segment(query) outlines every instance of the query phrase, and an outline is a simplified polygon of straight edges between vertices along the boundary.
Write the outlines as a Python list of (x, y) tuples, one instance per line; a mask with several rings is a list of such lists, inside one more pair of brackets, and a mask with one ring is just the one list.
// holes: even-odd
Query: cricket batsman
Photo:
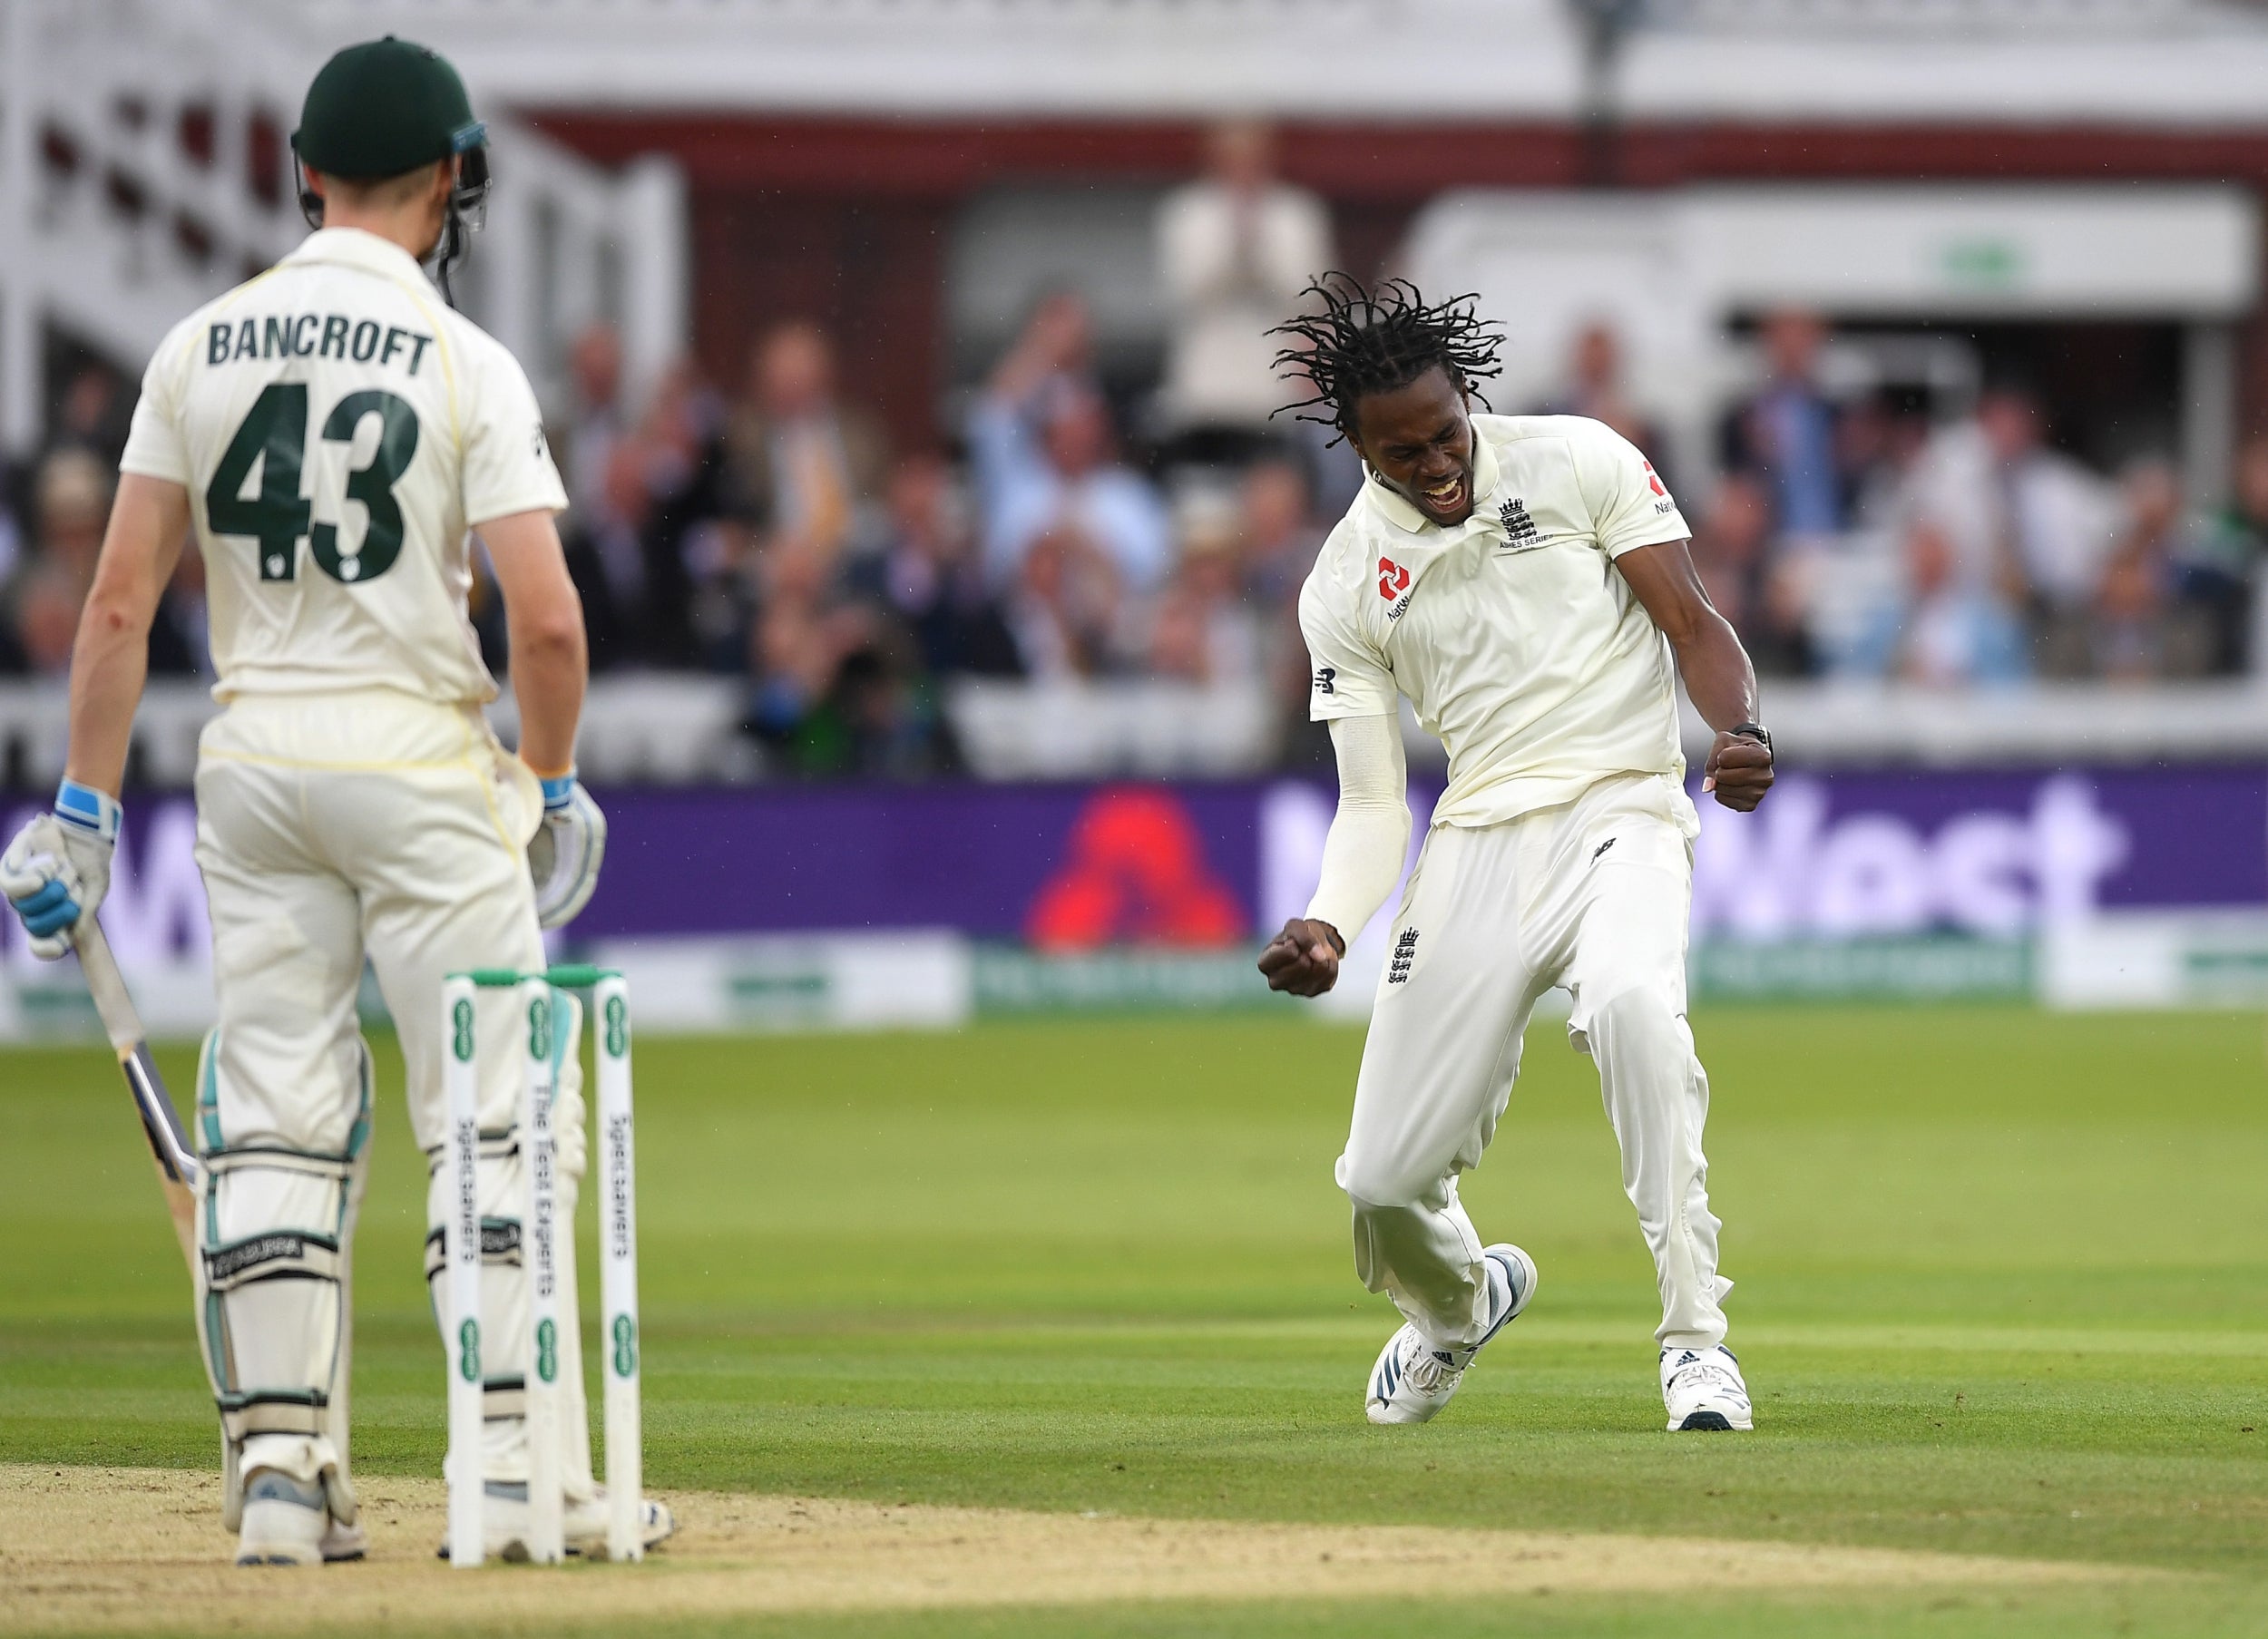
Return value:
[[(54, 804), (0, 854), (0, 883), (42, 957), (59, 958), (103, 901), (123, 816), (119, 796), (154, 609), (191, 530), (205, 561), (219, 715), (202, 733), (195, 781), (199, 860), (210, 904), (219, 1019), (200, 1057), (193, 1126), (205, 1165), (197, 1204), (196, 1322), (224, 1433), (225, 1515), (241, 1565), (307, 1566), (361, 1556), (366, 1543), (348, 1468), (351, 1243), (369, 1158), (373, 1069), (356, 1017), (366, 956), (400, 1031), (413, 1130), (428, 1160), (428, 1280), (445, 1268), (438, 1172), (445, 1138), (438, 994), (450, 971), (543, 966), (543, 929), (572, 919), (595, 887), (605, 823), (575, 778), (574, 743), (586, 678), (586, 635), (554, 524), (566, 502), (526, 376), (503, 348), (447, 305), (420, 265), (435, 263), (443, 289), (488, 187), (485, 134), (455, 69), (431, 51), (391, 37), (342, 50), (315, 77), (293, 141), (313, 234), (276, 266), (193, 314), (170, 333), (147, 367), (97, 571), (73, 652), (68, 767)], [(449, 1456), (482, 1465), (490, 1553), (513, 1557), (527, 1533), (526, 1305), (517, 1215), (523, 1190), (511, 1020), (502, 1004), (484, 1021), (484, 1312), (494, 1317), (483, 1449)], [(522, 730), (517, 756), (501, 748), (481, 710), (496, 695), (466, 615), (476, 528), (503, 597)], [(563, 1348), (569, 1546), (603, 1545), (605, 1511), (591, 1478), (573, 1329)], [(583, 1159), (582, 1089), (570, 1044), (557, 1097), (562, 1208), (570, 1213)], [(650, 1543), (673, 1527), (666, 1509), (641, 1504)], [(574, 1304), (572, 1236), (562, 1251), (569, 1312)]]
[(1448, 748), (1449, 780), (1394, 922), (1336, 1180), (1352, 1200), (1356, 1271), (1370, 1291), (1388, 1293), (1407, 1320), (1376, 1359), (1364, 1400), (1374, 1423), (1424, 1422), (1448, 1403), (1476, 1354), (1533, 1300), (1538, 1270), (1519, 1246), (1483, 1243), (1458, 1197), (1458, 1176), (1479, 1162), (1509, 1101), (1532, 1006), (1549, 988), (1572, 992), (1571, 1040), (1596, 1059), (1629, 1195), (1658, 1273), (1660, 1381), (1670, 1430), (1749, 1429), (1752, 1406), (1727, 1332), (1702, 1141), (1709, 1089), (1686, 1021), (1685, 965), (1696, 813), (1685, 792), (1672, 668), (1715, 735), (1702, 787), (1736, 811), (1755, 808), (1774, 779), (1751, 662), (1696, 578), (1680, 512), (1641, 452), (1598, 421), (1472, 414), (1475, 382), (1495, 375), (1501, 337), (1475, 318), (1470, 297), (1431, 306), (1402, 280), (1375, 290), (1328, 275), (1278, 362), (1305, 374), (1316, 395), (1291, 407), (1337, 428), (1366, 463), (1364, 489), (1322, 548), (1299, 604), (1313, 665), (1311, 716), (1330, 725), (1341, 785), (1317, 889), (1305, 916), (1288, 921), (1258, 961), (1272, 989), (1314, 997), (1334, 987), (1345, 950), (1396, 885), (1411, 828), (1397, 696)]

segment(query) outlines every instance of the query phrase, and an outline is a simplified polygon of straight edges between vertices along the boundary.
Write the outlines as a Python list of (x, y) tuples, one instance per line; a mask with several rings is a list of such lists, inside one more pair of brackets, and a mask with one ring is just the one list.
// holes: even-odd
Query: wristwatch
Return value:
[(1733, 736), (1750, 737), (1762, 744), (1768, 753), (1773, 752), (1773, 741), (1769, 731), (1761, 725), (1754, 722), (1743, 722), (1725, 731)]

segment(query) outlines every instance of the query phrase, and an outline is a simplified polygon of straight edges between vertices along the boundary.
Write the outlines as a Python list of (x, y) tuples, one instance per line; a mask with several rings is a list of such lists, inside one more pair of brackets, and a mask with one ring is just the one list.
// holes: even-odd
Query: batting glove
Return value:
[(59, 960), (73, 945), (82, 916), (93, 916), (106, 894), (123, 812), (120, 803), (102, 792), (67, 779), (60, 786), (53, 811), (32, 820), (0, 855), (0, 888), (26, 929), (30, 951), (42, 960)]
[(540, 926), (549, 930), (564, 925), (582, 911), (594, 893), (607, 843), (607, 824), (602, 812), (572, 772), (560, 777), (541, 779), (544, 816), (527, 850)]

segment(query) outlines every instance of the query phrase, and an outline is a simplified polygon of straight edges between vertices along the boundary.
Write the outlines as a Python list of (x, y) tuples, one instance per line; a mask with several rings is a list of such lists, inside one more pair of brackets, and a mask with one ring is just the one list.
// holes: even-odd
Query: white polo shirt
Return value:
[(496, 695), (468, 620), (469, 527), (514, 513), (567, 506), (529, 381), (507, 349), (445, 305), (406, 250), (357, 229), (318, 230), (274, 268), (200, 309), (169, 333), (148, 366), (121, 469), (185, 485), (206, 573), (216, 697), (386, 688), (444, 703), (484, 702)]
[(1443, 530), (1373, 476), (1323, 548), (1300, 597), (1300, 618), (1312, 660), (1311, 716), (1317, 721), (1395, 712), (1397, 693), (1410, 698), (1423, 727), (1443, 741), (1450, 756), (1449, 785), (1433, 812), (1434, 823), (1480, 827), (1570, 800), (1600, 777), (1628, 771), (1683, 775), (1668, 643), (1611, 561), (1632, 549), (1688, 538), (1690, 530), (1647, 459), (1606, 424), (1583, 417), (1473, 415), (1475, 508), (1465, 524)]

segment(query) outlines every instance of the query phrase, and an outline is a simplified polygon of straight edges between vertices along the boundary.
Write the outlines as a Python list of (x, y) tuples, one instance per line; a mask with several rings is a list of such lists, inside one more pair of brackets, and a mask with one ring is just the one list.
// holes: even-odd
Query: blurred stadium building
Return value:
[[(1292, 592), (1358, 474), (1311, 429), (1269, 420), (1264, 327), (1324, 265), (1477, 292), (1511, 339), (1495, 407), (1598, 415), (1645, 444), (1681, 495), (1710, 589), (1757, 654), (1789, 781), (1755, 822), (1711, 813), (1696, 892), (1696, 978), (1715, 993), (2036, 993), (2066, 1002), (2256, 1000), (2268, 965), (2268, 327), (2260, 308), (2268, 147), (2268, 6), (2215, 0), (9, 0), (0, 25), (0, 786), (28, 804), (61, 769), (63, 670), (138, 371), (168, 324), (298, 237), (286, 136), (312, 68), (344, 41), (396, 31), (450, 54), (493, 124), (500, 180), (464, 297), (538, 380), (576, 502), (568, 534), (598, 662), (583, 767), (616, 804), (617, 860), (584, 930), (670, 971), (688, 1021), (919, 1021), (1130, 995), (1179, 1003), (1248, 993), (1240, 941), (1303, 902), (1329, 807), (1328, 746), (1308, 728)], [(150, 799), (114, 910), (121, 950), (178, 955), (180, 1019), (198, 1015), (200, 911), (182, 800)], [(183, 788), (206, 715), (195, 563), (168, 597), (134, 769), (152, 793)], [(689, 850), (723, 886), (695, 915), (655, 925), (636, 885)], [(33, 1029), (60, 1000), (8, 946), (0, 1029)]]

